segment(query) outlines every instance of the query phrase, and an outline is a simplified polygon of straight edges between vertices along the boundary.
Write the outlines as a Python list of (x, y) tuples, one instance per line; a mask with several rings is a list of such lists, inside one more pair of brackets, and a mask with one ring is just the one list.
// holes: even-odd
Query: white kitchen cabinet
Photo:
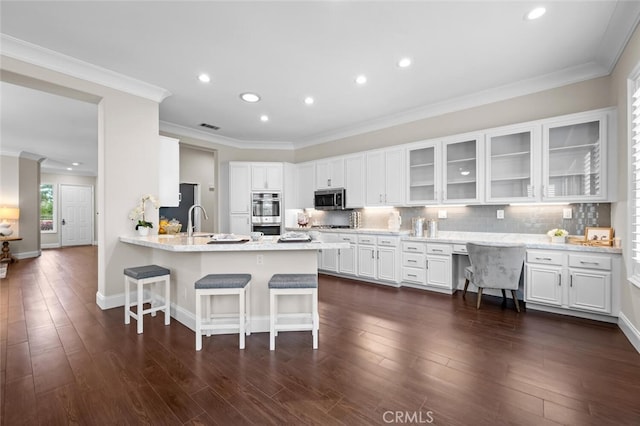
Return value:
[(229, 214), (234, 215), (243, 214), (250, 215), (251, 211), (251, 187), (250, 183), (251, 169), (251, 164), (247, 162), (229, 162)]
[(398, 263), (399, 253), (398, 249), (399, 245), (399, 237), (383, 237), (377, 236), (377, 276), (378, 280), (388, 281), (394, 283), (398, 283), (399, 279), (399, 261)]
[(159, 136), (157, 152), (158, 156), (159, 170), (159, 189), (158, 191), (159, 197), (158, 201), (162, 207), (178, 207), (180, 202), (180, 164), (179, 141), (180, 140), (163, 136)]
[(447, 244), (434, 244), (428, 243), (426, 247), (426, 285), (429, 287), (434, 287), (450, 293), (453, 291), (452, 278), (452, 258), (451, 245)]
[(441, 190), (440, 184), (441, 164), (440, 144), (437, 142), (429, 142), (417, 147), (407, 149), (407, 193), (406, 198), (407, 204), (416, 205), (420, 205), (436, 203), (440, 202)]
[(543, 125), (543, 201), (567, 201), (578, 202), (598, 200), (606, 200), (608, 187), (607, 176), (607, 160), (608, 138), (607, 119), (608, 115), (606, 111), (597, 111), (588, 113), (576, 114), (568, 117), (546, 120)]
[(246, 214), (230, 214), (230, 233), (238, 235), (249, 235), (251, 231), (251, 224), (250, 215)]
[(312, 161), (307, 163), (301, 163), (296, 165), (296, 180), (295, 184), (297, 195), (297, 199), (296, 208), (301, 209), (314, 208), (315, 171), (315, 165)]
[(345, 157), (344, 162), (345, 175), (344, 178), (344, 184), (346, 195), (346, 208), (361, 208), (365, 206), (365, 156), (361, 154), (359, 155)]
[(539, 181), (541, 170), (538, 150), (541, 145), (539, 126), (529, 125), (525, 126), (513, 126), (486, 132), (486, 176), (485, 181), (486, 201), (491, 203), (534, 202), (541, 192), (541, 185)]
[(262, 191), (266, 190), (271, 191), (283, 191), (283, 163), (264, 163), (251, 163), (251, 189), (254, 191)]
[(357, 271), (357, 236), (354, 234), (340, 234), (340, 241), (347, 242), (350, 244), (349, 248), (339, 249), (338, 252), (338, 272), (342, 274), (352, 275), (356, 275)]
[(404, 148), (396, 148), (387, 150), (371, 151), (366, 153), (366, 197), (365, 201), (367, 206), (399, 206), (404, 204), (404, 196), (405, 192), (404, 183)]
[(544, 250), (528, 250), (526, 264), (526, 300), (529, 306), (536, 307), (532, 304), (562, 308), (564, 310), (617, 316), (619, 308), (619, 290), (612, 287), (618, 275), (620, 258), (616, 255), (584, 253), (569, 253), (560, 251)]
[(443, 157), (443, 189), (442, 202), (456, 204), (461, 203), (468, 204), (477, 203), (482, 200), (481, 161), (481, 138), (477, 135), (463, 135), (447, 139), (442, 143)]
[(331, 272), (338, 272), (338, 250), (334, 249), (320, 249), (319, 252), (319, 263), (318, 268), (321, 270)]
[(376, 270), (377, 266), (376, 257), (377, 254), (375, 245), (366, 245), (358, 244), (358, 276), (366, 278), (376, 279)]
[(343, 188), (344, 186), (344, 175), (345, 171), (343, 158), (334, 158), (330, 159), (316, 161), (316, 189)]

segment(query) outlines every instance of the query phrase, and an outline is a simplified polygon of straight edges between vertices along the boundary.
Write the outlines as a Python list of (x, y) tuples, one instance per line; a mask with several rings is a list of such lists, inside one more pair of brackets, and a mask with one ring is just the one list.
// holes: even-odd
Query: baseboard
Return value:
[(60, 243), (51, 243), (47, 244), (41, 244), (41, 249), (56, 249), (61, 247)]
[(96, 304), (103, 310), (105, 310), (119, 307), (123, 307), (125, 303), (124, 293), (122, 293), (110, 296), (104, 296), (102, 293), (98, 292), (96, 294)]
[(639, 354), (640, 352), (640, 332), (621, 311), (618, 318), (618, 325), (629, 341), (634, 347)]
[(609, 315), (585, 312), (580, 311), (576, 310), (569, 310), (562, 308), (553, 307), (551, 306), (541, 305), (531, 302), (526, 302), (526, 306), (527, 310), (534, 310), (541, 311), (563, 315), (581, 318), (610, 323), (614, 324), (618, 322), (618, 318), (614, 316), (609, 316)]
[(17, 259), (22, 260), (20, 259), (34, 258), (39, 257), (41, 254), (41, 250), (37, 250), (37, 251), (24, 252), (18, 253), (12, 253), (13, 256)]

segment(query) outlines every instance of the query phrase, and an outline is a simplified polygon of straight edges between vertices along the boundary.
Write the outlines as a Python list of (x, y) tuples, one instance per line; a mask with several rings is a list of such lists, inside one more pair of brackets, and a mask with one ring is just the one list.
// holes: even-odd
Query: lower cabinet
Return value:
[(619, 256), (603, 254), (579, 254), (556, 251), (528, 250), (526, 262), (526, 302), (578, 311), (617, 316), (619, 308), (619, 293), (612, 288), (613, 276), (619, 272)]
[(346, 242), (350, 242), (350, 247), (345, 249), (338, 249), (338, 272), (342, 274), (353, 275), (357, 274), (357, 235), (340, 234), (340, 241)]
[(426, 249), (427, 249), (426, 260), (426, 285), (429, 287), (434, 287), (449, 292), (453, 292), (452, 273), (452, 262), (451, 245), (447, 244), (432, 244), (428, 243)]
[(231, 214), (230, 217), (230, 233), (240, 235), (249, 235), (251, 231), (251, 220), (249, 214)]

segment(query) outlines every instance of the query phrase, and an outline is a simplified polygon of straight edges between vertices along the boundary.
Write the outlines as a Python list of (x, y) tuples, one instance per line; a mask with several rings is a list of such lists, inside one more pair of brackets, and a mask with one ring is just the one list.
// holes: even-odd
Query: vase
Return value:
[(148, 236), (150, 228), (142, 226), (139, 226), (137, 229), (139, 236)]
[(561, 244), (566, 242), (566, 236), (551, 236), (551, 243), (556, 243)]

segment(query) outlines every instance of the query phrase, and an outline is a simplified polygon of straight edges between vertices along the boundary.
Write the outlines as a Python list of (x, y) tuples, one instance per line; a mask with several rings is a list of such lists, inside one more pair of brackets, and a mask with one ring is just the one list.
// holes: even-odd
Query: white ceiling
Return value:
[[(547, 15), (536, 21), (523, 20), (525, 13), (541, 2), (517, 1), (378, 1), (216, 2), (212, 1), (114, 2), (1, 1), (0, 29), (4, 35), (34, 44), (165, 89), (172, 93), (160, 105), (161, 128), (241, 147), (299, 147), (480, 104), (609, 74), (640, 18), (640, 1), (545, 1)], [(249, 90), (261, 94), (262, 102), (247, 105), (238, 95)], [(404, 56), (413, 58), (413, 66), (399, 70), (395, 61)], [(353, 80), (360, 72), (367, 75), (369, 83), (358, 88)], [(202, 72), (210, 73), (212, 80), (208, 85), (198, 82), (197, 75)], [(13, 105), (2, 85), (3, 110)], [(198, 126), (204, 122), (221, 127), (219, 131), (210, 131)], [(303, 104), (304, 96), (313, 96), (316, 101), (311, 107)], [(36, 120), (45, 128), (53, 127), (43, 116)], [(265, 124), (258, 119), (261, 114), (267, 114), (271, 120)]]

